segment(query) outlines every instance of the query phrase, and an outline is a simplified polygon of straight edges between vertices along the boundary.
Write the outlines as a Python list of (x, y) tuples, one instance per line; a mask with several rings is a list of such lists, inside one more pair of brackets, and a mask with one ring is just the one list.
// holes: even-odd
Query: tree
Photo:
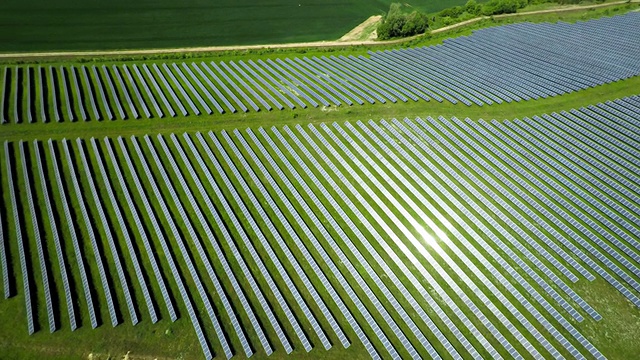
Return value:
[(429, 28), (429, 19), (428, 14), (415, 11), (410, 14), (403, 13), (401, 7), (402, 5), (398, 3), (392, 3), (389, 11), (382, 23), (378, 26), (377, 30), (378, 38), (384, 40), (394, 38), (411, 36), (423, 33)]
[(465, 5), (464, 9), (467, 13), (475, 15), (479, 15), (482, 10), (482, 5), (478, 4), (476, 0), (469, 0)]

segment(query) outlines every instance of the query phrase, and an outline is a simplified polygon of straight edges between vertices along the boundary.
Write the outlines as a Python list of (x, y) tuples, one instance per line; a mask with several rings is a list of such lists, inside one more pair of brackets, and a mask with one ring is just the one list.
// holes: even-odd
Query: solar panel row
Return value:
[[(272, 351), (270, 345), (266, 342), (266, 338), (245, 296), (242, 292), (235, 275), (231, 270), (229, 263), (223, 255), (222, 250), (204, 216), (197, 204), (194, 196), (187, 186), (186, 181), (182, 175), (167, 147), (162, 137), (158, 136), (161, 145), (170, 163), (174, 173), (178, 177), (180, 185), (184, 188), (190, 204), (195, 212), (199, 221), (205, 232), (206, 236), (213, 248), (217, 258), (224, 270), (226, 276), (233, 285), (236, 292), (255, 330), (261, 339), (267, 353)], [(210, 262), (209, 261), (197, 235), (190, 223), (186, 223), (193, 242), (196, 246), (209, 275), (222, 299), (228, 314), (231, 318), (232, 323), (236, 324), (235, 314), (228, 301), (223, 297), (226, 297), (221, 284), (216, 275)], [(238, 325), (234, 325), (245, 350), (249, 354), (253, 354), (245, 339), (244, 332), (238, 330)], [(183, 215), (185, 211), (179, 203), (177, 196), (172, 192), (172, 197), (174, 201), (179, 208), (179, 212), (183, 217), (183, 221), (188, 222), (187, 218)], [(210, 202), (208, 202), (210, 212), (216, 216), (215, 221), (219, 226), (221, 222)], [(240, 256), (236, 248), (234, 252), (236, 259)], [(147, 143), (150, 149), (152, 145), (149, 138), (147, 137)], [(163, 170), (163, 177), (167, 180), (166, 174)], [(220, 328), (219, 336), (224, 336)], [(231, 354), (230, 347), (227, 351)], [(155, 151), (154, 154), (154, 159), (156, 159)], [(157, 160), (158, 166), (161, 166)]]
[[(228, 143), (240, 161), (243, 167), (249, 174), (253, 182), (259, 189), (259, 193), (266, 197), (270, 209), (276, 213), (276, 217), (286, 229), (287, 233), (295, 243), (329, 294), (331, 299), (336, 302), (340, 310), (350, 323), (354, 324), (353, 317), (342, 301), (337, 295), (335, 290), (322, 271), (315, 260), (310, 254), (299, 237), (286, 219), (280, 208), (274, 201), (257, 177), (253, 170), (232, 142)], [(329, 322), (345, 348), (350, 345), (349, 341), (327, 308), (317, 292), (313, 287), (306, 274), (299, 266), (298, 262), (287, 245), (281, 237), (278, 242), (282, 250), (295, 268), (313, 297), (321, 308), (324, 316)], [(258, 202), (254, 195), (251, 192), (246, 182), (240, 175), (238, 170), (223, 149), (221, 144), (211, 132), (210, 136), (214, 144), (223, 156), (226, 162), (232, 166), (232, 171), (242, 186), (246, 194), (250, 196), (254, 205), (259, 209)], [(210, 158), (213, 156), (202, 135), (198, 133), (197, 137)], [(231, 141), (226, 133), (222, 133), (226, 140)], [(289, 211), (293, 209), (288, 202), (286, 204)], [(268, 216), (263, 216), (264, 220), (270, 222)], [(305, 228), (305, 234), (309, 236), (308, 228)], [(326, 349), (330, 344), (322, 342)], [(265, 169), (258, 163), (261, 170)], [(303, 224), (299, 220), (297, 224)]]
[[(114, 212), (119, 224), (121, 233), (125, 241), (131, 262), (133, 263), (134, 269), (138, 283), (143, 293), (144, 299), (148, 309), (152, 323), (157, 322), (158, 318), (145, 280), (129, 233), (125, 219), (119, 207), (106, 171), (96, 140), (93, 138), (90, 139), (94, 155), (103, 181), (102, 183), (107, 192), (110, 205)], [(124, 273), (113, 238), (113, 235), (106, 226), (105, 230), (108, 234), (109, 243), (117, 270), (120, 277), (130, 314), (134, 325), (138, 322), (138, 319), (129, 289), (125, 280)], [(106, 223), (104, 212), (101, 206), (98, 207), (101, 218)], [(91, 190), (95, 195), (95, 185), (91, 182)], [(78, 143), (78, 147), (82, 149), (81, 143)]]
[[(104, 262), (104, 258), (100, 250), (96, 236), (94, 226), (88, 211), (79, 182), (82, 178), (77, 176), (74, 164), (72, 158), (72, 154), (67, 140), (63, 138), (62, 143), (66, 158), (74, 193), (76, 194), (77, 203), (86, 229), (86, 234), (90, 241), (93, 252), (95, 263), (98, 269), (102, 287), (106, 301), (111, 323), (113, 327), (117, 326), (119, 322), (115, 308), (113, 296), (111, 291), (112, 287), (107, 278)], [(86, 161), (84, 165), (86, 167)]]
[(77, 264), (78, 270), (79, 271), (86, 304), (88, 309), (90, 321), (92, 328), (96, 328), (98, 326), (91, 289), (89, 285), (84, 258), (81, 251), (76, 232), (76, 227), (70, 211), (70, 207), (62, 181), (62, 176), (58, 165), (57, 154), (55, 150), (53, 140), (48, 140), (49, 150), (49, 157), (52, 163), (59, 193), (59, 197), (62, 203), (65, 219), (68, 226), (68, 230)]
[(21, 163), (22, 161), (23, 176), (27, 201), (28, 212), (33, 228), (33, 236), (35, 241), (38, 258), (38, 262), (40, 267), (40, 275), (44, 292), (45, 302), (50, 333), (56, 332), (56, 325), (54, 311), (52, 302), (49, 277), (50, 275), (47, 267), (45, 263), (45, 256), (43, 248), (43, 242), (40, 229), (40, 225), (36, 214), (35, 207), (31, 185), (32, 183), (28, 168), (27, 162), (30, 160), (26, 158), (25, 147), (29, 145), (22, 141), (19, 144)]
[[(326, 125), (322, 124), (325, 132), (348, 158), (352, 160), (356, 168), (360, 169), (363, 173), (374, 185), (375, 189), (382, 194), (384, 200), (377, 195), (371, 195), (387, 215), (406, 236), (413, 246), (438, 274), (443, 277), (450, 287), (454, 288), (459, 286), (444, 269), (440, 263), (421, 244), (418, 238), (396, 214), (407, 220), (416, 231), (421, 232), (425, 229), (411, 216), (409, 212), (399, 201), (362, 163), (346, 146), (345, 142), (340, 141), (337, 137)], [(508, 328), (513, 328), (517, 334), (517, 339), (522, 343), (524, 347), (534, 355), (539, 352), (515, 328), (510, 321), (496, 305), (492, 303), (483, 291), (473, 284), (471, 279), (462, 272), (458, 273), (460, 268), (452, 258), (446, 254), (441, 247), (434, 243), (429, 247), (436, 252), (456, 273), (462, 281), (471, 288), (478, 289), (475, 293), (486, 307)], [(437, 234), (439, 238), (446, 241), (446, 235), (442, 233), (432, 220), (396, 185), (393, 180), (382, 172), (377, 170), (380, 168), (376, 165), (373, 170), (382, 176), (385, 182), (390, 184), (394, 192), (399, 195), (433, 231), (441, 232)], [(488, 318), (481, 316), (483, 323), (494, 337), (503, 345), (512, 356), (517, 357), (521, 355)], [(323, 137), (317, 136), (335, 159), (354, 175), (355, 171), (348, 165), (344, 159)], [(471, 301), (466, 293), (457, 291), (461, 296), (474, 312), (479, 311), (477, 305)], [(493, 285), (484, 281), (484, 285), (493, 291)], [(373, 189), (369, 188), (371, 193), (375, 193)], [(518, 312), (514, 308), (510, 308), (514, 312)], [(422, 238), (432, 235), (425, 234)], [(395, 213), (389, 206), (394, 207)], [(478, 269), (474, 273), (478, 273)]]
[[(393, 310), (398, 314), (416, 337), (432, 356), (439, 357), (424, 335), (415, 324), (394, 296), (356, 246), (341, 229), (334, 228), (338, 233), (339, 237), (358, 261), (356, 265), (362, 266), (375, 283), (389, 303), (393, 306)], [(324, 197), (338, 214), (342, 223), (353, 232), (356, 237), (362, 239), (365, 237), (356, 226), (354, 222), (348, 217), (342, 208), (314, 174), (302, 160), (279, 132), (274, 127), (272, 130), (288, 152), (292, 154), (297, 163), (320, 191)], [(394, 331), (396, 336), (400, 339), (407, 350), (412, 353), (412, 357), (417, 355), (417, 353), (404, 334), (400, 333), (400, 329), (394, 324), (389, 325)], [(302, 151), (308, 153), (306, 149), (288, 127), (283, 128)], [(379, 257), (379, 255), (372, 247), (368, 247), (370, 254), (376, 259), (376, 263), (384, 268), (387, 266)], [(380, 310), (386, 312), (380, 305), (376, 305)], [(388, 273), (392, 273), (389, 269)]]
[(19, 211), (13, 172), (12, 162), (13, 154), (10, 149), (10, 142), (4, 141), (4, 148), (6, 167), (6, 174), (8, 186), (10, 201), (12, 207), (15, 237), (17, 241), (20, 266), (21, 271), (25, 304), (27, 327), (28, 334), (31, 335), (35, 332), (33, 309), (34, 309), (31, 296), (31, 277), (28, 271), (25, 248), (25, 240), (22, 231), (20, 211)]
[(65, 258), (62, 247), (57, 225), (55, 221), (52, 204), (51, 204), (49, 192), (45, 175), (43, 163), (41, 159), (41, 153), (40, 144), (38, 141), (34, 141), (33, 146), (36, 157), (36, 161), (38, 168), (38, 172), (41, 185), (42, 193), (47, 211), (51, 232), (56, 251), (56, 255), (58, 262), (58, 269), (60, 273), (63, 286), (71, 330), (74, 331), (77, 327), (77, 323), (74, 306), (73, 295), (71, 291)]
[[(155, 216), (149, 201), (146, 196), (135, 169), (126, 149), (125, 143), (122, 138), (118, 138), (119, 144), (137, 188), (139, 194), (144, 204), (147, 215), (151, 218), (155, 232), (158, 237), (172, 272), (173, 277), (177, 284), (182, 298), (201, 346), (205, 359), (212, 359), (213, 357), (210, 346), (206, 339), (194, 308), (193, 303), (186, 288), (164, 235), (164, 233)], [(213, 311), (213, 309), (203, 287), (200, 277), (196, 271), (193, 262), (188, 254), (181, 235), (178, 231), (157, 184), (152, 174), (146, 159), (135, 137), (131, 137), (131, 141), (147, 179), (145, 183), (150, 186), (161, 208), (175, 242), (177, 243), (179, 252), (187, 265), (189, 272), (212, 323), (216, 329), (220, 327), (219, 323)], [(221, 342), (226, 341), (222, 338)]]
[[(120, 185), (121, 193), (125, 196), (126, 202), (134, 220), (138, 234), (141, 239), (154, 273), (155, 280), (158, 284), (166, 307), (169, 312), (171, 321), (177, 321), (177, 315), (163, 277), (147, 234), (144, 228), (139, 214), (133, 201), (132, 196), (128, 188), (125, 180), (122, 174), (118, 160), (116, 157), (109, 139), (105, 137), (104, 142)], [(150, 306), (148, 303), (152, 323), (158, 319), (152, 302)], [(143, 289), (146, 299), (152, 296), (147, 294), (148, 290)], [(94, 151), (98, 152), (97, 146), (94, 141)], [(136, 254), (132, 251), (132, 257)], [(136, 186), (139, 183), (135, 182)]]

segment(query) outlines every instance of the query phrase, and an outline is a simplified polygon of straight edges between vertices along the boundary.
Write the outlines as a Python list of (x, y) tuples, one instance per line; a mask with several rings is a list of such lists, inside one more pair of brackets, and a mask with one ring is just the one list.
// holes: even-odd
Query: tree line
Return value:
[[(436, 14), (429, 14), (418, 11), (408, 12), (403, 11), (401, 3), (392, 3), (390, 7), (389, 11), (377, 28), (377, 34), (379, 39), (384, 40), (395, 38), (407, 37), (424, 33), (435, 23), (441, 26), (445, 26), (480, 16), (488, 16), (512, 13), (529, 5), (544, 3), (573, 4), (579, 3), (583, 0), (492, 0), (482, 3), (478, 3), (477, 0), (469, 0), (464, 6), (456, 6), (444, 9)], [(595, 0), (599, 2), (604, 2), (604, 0)]]

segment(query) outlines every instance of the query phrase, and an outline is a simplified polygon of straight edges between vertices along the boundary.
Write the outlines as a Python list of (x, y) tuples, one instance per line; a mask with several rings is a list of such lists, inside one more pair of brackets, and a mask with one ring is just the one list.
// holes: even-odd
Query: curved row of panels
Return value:
[(640, 14), (635, 13), (572, 24), (541, 24), (523, 23), (479, 30), (470, 36), (447, 40), (441, 45), (422, 48), (370, 52), (370, 57), (340, 56), (199, 63), (174, 63), (85, 66), (29, 66), (5, 67), (0, 85), (0, 122), (5, 123), (153, 118), (297, 108), (430, 100), (481, 105), (544, 98), (620, 80), (640, 74), (640, 43), (636, 30), (640, 24)]
[(640, 308), (640, 136), (640, 97), (631, 97), (576, 110), (511, 121), (477, 121), (439, 118), (327, 124), (189, 135), (5, 143), (0, 174), (5, 222), (0, 222), (0, 260), (5, 298), (24, 294), (28, 333), (48, 324), (49, 331), (144, 322), (190, 320), (206, 358), (242, 354), (307, 351), (317, 347), (361, 345), (374, 358), (436, 358), (605, 357), (581, 331), (583, 321), (593, 327), (603, 316), (572, 289), (575, 282), (602, 279)]

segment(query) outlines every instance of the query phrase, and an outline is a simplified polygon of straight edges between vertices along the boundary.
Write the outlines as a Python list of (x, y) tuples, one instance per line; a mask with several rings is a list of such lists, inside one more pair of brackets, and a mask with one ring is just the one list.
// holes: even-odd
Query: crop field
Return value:
[[(510, 358), (519, 356), (625, 358), (640, 351), (631, 339), (637, 336), (637, 320), (640, 298), (639, 178), (640, 97), (631, 97), (579, 109), (505, 122), (428, 118), (249, 129), (241, 131), (53, 141), (5, 142), (1, 153), (2, 223), (0, 256), (4, 293), (2, 325), (32, 336), (34, 347), (51, 348), (61, 333), (82, 334), (139, 330), (143, 349), (164, 356), (210, 357), (307, 355), (315, 357), (344, 349), (359, 357)], [(171, 335), (183, 340), (173, 347), (169, 337), (156, 348), (157, 335), (141, 335), (158, 327), (172, 327)]]
[[(264, 44), (329, 40), (336, 40), (370, 16), (384, 13), (389, 10), (390, 0), (364, 0), (334, 1), (266, 0), (258, 2), (246, 0), (227, 0), (221, 1), (189, 0), (185, 1), (165, 0), (151, 2), (138, 0), (131, 1), (117, 0), (106, 2), (61, 0), (54, 2), (35, 0), (7, 0), (2, 3), (0, 14), (0, 52), (28, 52), (62, 50), (91, 50), (173, 48), (222, 45)], [(409, 6), (432, 12), (453, 6), (464, 4), (464, 0), (429, 0), (404, 2)]]
[[(130, 63), (122, 65), (26, 66), (4, 67), (0, 81), (0, 122), (18, 123), (155, 118), (321, 107), (355, 106), (374, 104), (426, 101), (480, 106), (543, 99), (633, 77), (640, 73), (640, 43), (634, 31), (640, 24), (640, 12), (625, 15), (582, 22), (573, 25), (524, 23), (480, 30), (469, 36), (446, 41), (444, 45), (370, 53), (369, 57), (359, 56), (304, 57), (189, 63)], [(615, 36), (618, 41), (610, 42), (610, 36)]]

